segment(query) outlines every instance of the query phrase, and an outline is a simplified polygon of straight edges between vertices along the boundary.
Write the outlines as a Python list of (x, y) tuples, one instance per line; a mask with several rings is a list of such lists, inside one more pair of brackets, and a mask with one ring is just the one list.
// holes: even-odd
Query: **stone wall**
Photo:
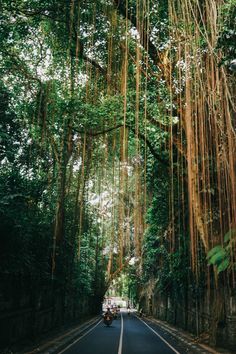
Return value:
[(219, 316), (216, 316), (216, 306), (219, 306), (215, 301), (215, 295), (214, 290), (210, 290), (210, 295), (207, 293), (196, 301), (190, 293), (180, 297), (177, 302), (169, 296), (162, 295), (154, 292), (152, 295), (143, 293), (140, 299), (140, 305), (143, 309), (144, 313), (155, 317), (190, 332), (198, 337), (206, 340), (208, 339), (211, 344), (211, 337), (214, 330), (214, 324), (217, 323), (215, 336), (217, 345), (231, 350), (236, 348), (236, 297), (234, 294), (230, 294), (226, 289), (220, 289), (224, 296), (224, 297), (220, 299), (220, 306)]
[(11, 347), (17, 343), (23, 343), (29, 341), (33, 341), (43, 334), (51, 331), (57, 328), (81, 321), (89, 316), (99, 312), (98, 306), (101, 301), (95, 302), (93, 297), (83, 296), (73, 293), (65, 293), (64, 289), (53, 290), (51, 286), (37, 287), (35, 289), (27, 289), (27, 285), (21, 280), (22, 284), (17, 283), (17, 280), (7, 279), (2, 279), (2, 284), (5, 283), (6, 287), (0, 289), (0, 353), (2, 348)]

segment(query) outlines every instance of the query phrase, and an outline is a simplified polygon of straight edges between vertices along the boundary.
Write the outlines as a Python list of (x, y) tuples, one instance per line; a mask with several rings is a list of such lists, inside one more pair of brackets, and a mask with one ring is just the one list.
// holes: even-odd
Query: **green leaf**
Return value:
[(225, 270), (229, 267), (230, 263), (230, 259), (228, 257), (224, 259), (217, 268), (217, 272), (218, 274), (223, 271)]
[(206, 258), (208, 259), (210, 258), (215, 254), (224, 249), (223, 248), (221, 245), (218, 245), (216, 246), (209, 251)]
[(232, 238), (236, 237), (236, 229), (231, 229), (225, 234), (224, 238), (224, 242), (226, 243), (229, 242)]
[(209, 264), (214, 264), (214, 265), (218, 263), (222, 260), (223, 260), (226, 255), (226, 252), (223, 248), (220, 250), (211, 257), (209, 261)]

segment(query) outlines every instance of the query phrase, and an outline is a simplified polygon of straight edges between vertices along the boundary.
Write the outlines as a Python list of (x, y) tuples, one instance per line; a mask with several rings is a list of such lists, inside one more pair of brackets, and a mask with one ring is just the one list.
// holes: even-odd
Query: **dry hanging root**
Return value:
[[(230, 102), (229, 95), (230, 89), (224, 71), (219, 65), (218, 53), (213, 51), (217, 40), (217, 23), (220, 3), (214, 1), (194, 2), (187, 0), (176, 3), (169, 2), (169, 10), (171, 24), (175, 29), (173, 41), (178, 47), (176, 62), (184, 61), (186, 69), (178, 71), (179, 82), (185, 79), (185, 89), (180, 91), (177, 101), (181, 103), (180, 118), (180, 124), (184, 132), (187, 148), (186, 159), (188, 174), (188, 185), (191, 244), (192, 261), (195, 269), (199, 250), (198, 238), (200, 237), (202, 245), (206, 253), (216, 244), (222, 242), (225, 233), (235, 225), (235, 162), (228, 150), (235, 151), (235, 137), (232, 127), (232, 116), (229, 109)], [(202, 39), (206, 40), (207, 51), (203, 54), (200, 44)], [(219, 211), (218, 220), (213, 216)]]

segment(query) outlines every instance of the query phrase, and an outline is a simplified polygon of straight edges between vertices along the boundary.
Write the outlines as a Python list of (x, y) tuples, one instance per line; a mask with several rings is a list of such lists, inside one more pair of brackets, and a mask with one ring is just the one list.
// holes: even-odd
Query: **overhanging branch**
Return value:
[(86, 134), (86, 135), (95, 137), (101, 135), (103, 135), (107, 133), (120, 128), (124, 126), (123, 124), (118, 124), (120, 125), (117, 125), (113, 127), (108, 128), (98, 132), (95, 132), (91, 130), (82, 130), (74, 129), (74, 131), (80, 134)]
[[(118, 125), (108, 128), (98, 132), (95, 132), (91, 130), (82, 130), (74, 129), (74, 131), (80, 134), (85, 134), (89, 136), (96, 137), (100, 135), (103, 135), (110, 132), (118, 129), (124, 127), (124, 124), (118, 124)], [(151, 143), (144, 134), (143, 134), (139, 132), (138, 135), (139, 139), (143, 140), (145, 142), (154, 158), (160, 162), (164, 165), (168, 165), (167, 161), (160, 156)], [(125, 125), (125, 127), (130, 129), (134, 134), (136, 134), (135, 130), (136, 129), (129, 125)]]

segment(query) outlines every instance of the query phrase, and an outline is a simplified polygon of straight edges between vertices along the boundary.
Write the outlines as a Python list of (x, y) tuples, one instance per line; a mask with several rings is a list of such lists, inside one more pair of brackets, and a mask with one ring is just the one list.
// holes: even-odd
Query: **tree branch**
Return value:
[(101, 135), (103, 135), (111, 131), (115, 130), (124, 126), (123, 124), (119, 124), (119, 125), (112, 127), (106, 129), (98, 132), (95, 132), (91, 130), (90, 131), (84, 130), (83, 131), (81, 130), (74, 129), (74, 131), (80, 134), (84, 134), (95, 137)]
[[(64, 23), (62, 24), (66, 25), (66, 21), (61, 18), (57, 15), (55, 17), (55, 15), (52, 9), (48, 9), (48, 13), (44, 10), (32, 11), (23, 10), (19, 9), (17, 10), (19, 14), (22, 14), (27, 17), (37, 17), (35, 16), (43, 17), (47, 18), (55, 22)], [(108, 71), (104, 68), (97, 62), (93, 59), (90, 58), (85, 54), (83, 41), (80, 38), (79, 41), (80, 48), (82, 48), (81, 53), (79, 53), (79, 57), (88, 62), (102, 73), (102, 75), (106, 76)], [(75, 28), (73, 30), (75, 38), (79, 35), (78, 34)], [(75, 57), (75, 53), (71, 53), (72, 56)]]
[[(89, 131), (85, 130), (84, 131), (80, 130), (74, 129), (74, 131), (80, 134), (86, 134), (86, 135), (95, 137), (101, 135), (102, 135), (120, 128), (124, 127), (124, 125), (123, 123), (98, 132)], [(138, 135), (141, 140), (145, 141), (151, 153), (154, 157), (154, 158), (160, 162), (164, 165), (166, 165), (168, 164), (166, 160), (161, 157), (152, 145), (145, 135), (139, 132), (139, 134)], [(125, 125), (125, 127), (129, 128), (134, 134), (136, 134), (135, 129), (129, 125)]]
[(82, 53), (81, 57), (83, 57), (81, 58), (88, 62), (94, 67), (98, 69), (103, 76), (106, 76), (107, 74), (107, 70), (104, 68), (93, 59), (89, 58), (86, 54)]
[(122, 263), (122, 265), (112, 274), (111, 275), (107, 282), (106, 287), (106, 289), (107, 291), (110, 286), (113, 280), (121, 273), (125, 266), (126, 267), (128, 265), (131, 259), (131, 257), (127, 258), (129, 259), (126, 259), (124, 263)]
[[(18, 72), (22, 74), (25, 78), (29, 80), (34, 81), (41, 85), (41, 79), (36, 76), (35, 76), (31, 73), (23, 60), (19, 58), (19, 57), (16, 53), (2, 49), (0, 49), (0, 53), (1, 51), (4, 55), (4, 56), (9, 58), (11, 62), (13, 70), (15, 68)], [(11, 71), (10, 68), (9, 71)]]

